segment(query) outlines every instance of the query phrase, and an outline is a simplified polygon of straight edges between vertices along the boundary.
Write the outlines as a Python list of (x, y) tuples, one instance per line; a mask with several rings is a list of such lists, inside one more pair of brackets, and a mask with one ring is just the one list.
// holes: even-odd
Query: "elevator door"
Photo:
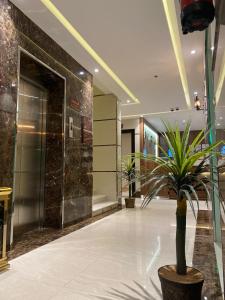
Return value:
[(35, 227), (39, 227), (42, 223), (43, 217), (44, 188), (45, 166), (45, 145), (47, 92), (43, 87), (24, 78), (20, 78), (17, 125), (17, 133), (15, 161), (15, 170), (14, 179), (15, 177), (14, 194), (14, 234), (16, 235)]

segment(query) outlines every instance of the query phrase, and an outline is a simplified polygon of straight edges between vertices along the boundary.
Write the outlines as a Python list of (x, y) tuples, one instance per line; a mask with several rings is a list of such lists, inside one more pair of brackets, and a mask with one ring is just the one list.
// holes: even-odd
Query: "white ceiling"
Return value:
[[(184, 130), (184, 128), (188, 121), (191, 121), (191, 129), (194, 130), (200, 130), (206, 127), (206, 114), (202, 111), (190, 110), (192, 111), (184, 111), (172, 112), (161, 114), (152, 115), (148, 117), (144, 117), (159, 131), (164, 131), (165, 129), (163, 124), (161, 120), (167, 121), (168, 122), (172, 124), (176, 124), (179, 126), (180, 130)], [(225, 107), (221, 108), (216, 110), (216, 128), (219, 129), (225, 129)]]
[[(139, 100), (140, 104), (123, 105), (122, 112), (123, 116), (168, 112), (173, 107), (179, 107), (182, 111), (170, 114), (148, 116), (149, 121), (160, 127), (158, 119), (167, 115), (174, 121), (174, 114), (179, 115), (180, 120), (191, 118), (193, 122), (193, 129), (204, 125), (204, 120), (200, 121), (199, 114), (187, 112), (187, 106), (184, 95), (163, 7), (161, 0), (78, 0), (51, 0), (55, 5), (119, 77)], [(39, 0), (10, 0), (17, 6), (91, 73), (98, 65), (47, 9)], [(188, 80), (190, 95), (197, 91), (202, 95), (204, 90), (203, 82), (204, 78), (203, 60), (204, 56), (204, 35), (202, 31), (184, 36), (180, 33), (184, 58)], [(94, 76), (96, 84), (105, 91), (115, 93), (125, 104), (128, 97), (124, 91), (100, 68), (100, 72)], [(179, 19), (179, 1), (176, 1), (177, 14)], [(193, 49), (197, 50), (195, 54), (191, 55)], [(153, 77), (158, 74), (158, 78)]]

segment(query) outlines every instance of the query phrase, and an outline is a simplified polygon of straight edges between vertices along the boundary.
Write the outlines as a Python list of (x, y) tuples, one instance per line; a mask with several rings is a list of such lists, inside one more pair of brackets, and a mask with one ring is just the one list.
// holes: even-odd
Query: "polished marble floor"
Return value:
[[(69, 234), (17, 258), (11, 261), (11, 269), (4, 273), (0, 274), (0, 299), (9, 300), (13, 299), (20, 300), (52, 299), (57, 300), (95, 300), (128, 299), (132, 300), (161, 299), (157, 274), (158, 267), (165, 264), (175, 263), (175, 200), (154, 200), (148, 208), (144, 209), (139, 208), (120, 211), (75, 232)], [(187, 227), (187, 262), (191, 266), (193, 253), (195, 234), (195, 219), (189, 209)]]

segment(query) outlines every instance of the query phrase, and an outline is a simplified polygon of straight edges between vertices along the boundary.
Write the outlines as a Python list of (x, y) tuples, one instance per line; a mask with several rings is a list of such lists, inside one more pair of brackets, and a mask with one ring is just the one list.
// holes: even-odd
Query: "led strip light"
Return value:
[(140, 103), (138, 99), (135, 96), (123, 82), (112, 70), (106, 63), (96, 52), (81, 35), (75, 28), (64, 16), (54, 4), (49, 0), (40, 0), (45, 6), (58, 20), (66, 29), (73, 37), (89, 54), (102, 68), (123, 90), (135, 103)]
[(166, 17), (168, 25), (172, 43), (177, 63), (179, 71), (183, 89), (187, 105), (187, 106), (190, 110), (192, 106), (191, 103), (188, 85), (187, 77), (185, 69), (185, 66), (182, 54), (182, 50), (179, 32), (176, 13), (175, 5), (174, 0), (162, 0)]
[(224, 51), (223, 60), (221, 65), (221, 69), (220, 73), (217, 87), (215, 96), (216, 104), (216, 106), (219, 102), (223, 86), (225, 77), (225, 53)]

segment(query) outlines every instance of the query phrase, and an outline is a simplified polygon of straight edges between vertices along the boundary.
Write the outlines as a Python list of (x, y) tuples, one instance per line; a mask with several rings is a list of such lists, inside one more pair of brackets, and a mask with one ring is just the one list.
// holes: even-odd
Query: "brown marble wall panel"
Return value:
[[(13, 164), (12, 164), (14, 157), (14, 144), (16, 128), (16, 113), (17, 91), (17, 65), (18, 55), (17, 57), (18, 41), (17, 32), (13, 21), (10, 16), (11, 8), (8, 1), (0, 0), (0, 162), (1, 166), (0, 171), (0, 186), (4, 186), (13, 187)], [(11, 223), (9, 220), (8, 225), (8, 242), (10, 239), (10, 231)], [(9, 214), (11, 217), (11, 208)]]
[(47, 221), (48, 227), (56, 227), (54, 228), (62, 227), (62, 211), (61, 207), (57, 206), (56, 207), (52, 207), (45, 209), (45, 218)]
[(16, 105), (17, 93), (16, 94), (17, 71), (17, 51), (18, 45), (17, 36), (17, 32), (13, 22), (10, 16), (10, 7), (6, 1), (1, 0), (0, 3), (0, 70), (0, 161), (1, 165), (0, 176), (0, 186), (6, 185), (12, 188), (13, 180), (13, 167), (14, 147), (13, 147), (15, 135)]
[(0, 171), (4, 176), (5, 177), (1, 177), (1, 186), (5, 180), (6, 179), (4, 174), (10, 174), (9, 178), (8, 179), (8, 183), (11, 187), (11, 182), (13, 166), (13, 160), (12, 158), (14, 150), (15, 127), (15, 114), (10, 113), (5, 111), (0, 111), (0, 147), (1, 167), (1, 171)]
[[(4, 16), (4, 23), (0, 18), (0, 38), (1, 62), (8, 62), (0, 65), (0, 122), (1, 123), (0, 136), (5, 142), (0, 144), (0, 159), (5, 161), (4, 172), (0, 172), (0, 185), (13, 183), (13, 163), (17, 94), (17, 69), (19, 62), (17, 53), (20, 47), (61, 75), (65, 80), (65, 106), (58, 96), (62, 89), (59, 82), (50, 90), (49, 99), (56, 99), (56, 101), (49, 101), (47, 110), (46, 149), (46, 176), (45, 199), (45, 213), (46, 225), (61, 226), (63, 218), (65, 223), (75, 222), (86, 217), (90, 216), (92, 199), (92, 116), (92, 76), (58, 45), (19, 10), (7, 0), (0, 0), (0, 16)], [(73, 117), (74, 123), (74, 133), (73, 138), (69, 138), (69, 132), (68, 125), (69, 117)], [(40, 79), (42, 71), (35, 70), (33, 76)], [(50, 71), (45, 85), (52, 83)], [(88, 132), (88, 138), (82, 140), (85, 131)], [(27, 61), (27, 66), (29, 73), (32, 69)], [(79, 74), (80, 70), (84, 71), (84, 75)], [(64, 204), (64, 216), (62, 216), (63, 206)], [(82, 125), (81, 118), (85, 120)], [(71, 103), (77, 104), (72, 107)], [(1, 87), (4, 81), (4, 88)], [(65, 119), (65, 133), (64, 128)]]
[(90, 118), (85, 116), (84, 115), (82, 119), (83, 129), (87, 131), (92, 132), (93, 122), (94, 121)]
[(74, 215), (78, 216), (78, 219), (77, 217), (76, 222), (78, 222), (84, 220), (87, 216), (85, 212), (89, 211), (89, 213), (88, 217), (89, 217), (91, 217), (92, 213), (92, 206), (90, 202), (89, 201), (89, 196), (82, 197), (80, 196), (77, 198), (66, 199), (68, 200), (66, 202), (65, 200), (64, 209), (64, 213), (65, 211), (64, 218), (64, 224), (69, 224), (74, 223)]

